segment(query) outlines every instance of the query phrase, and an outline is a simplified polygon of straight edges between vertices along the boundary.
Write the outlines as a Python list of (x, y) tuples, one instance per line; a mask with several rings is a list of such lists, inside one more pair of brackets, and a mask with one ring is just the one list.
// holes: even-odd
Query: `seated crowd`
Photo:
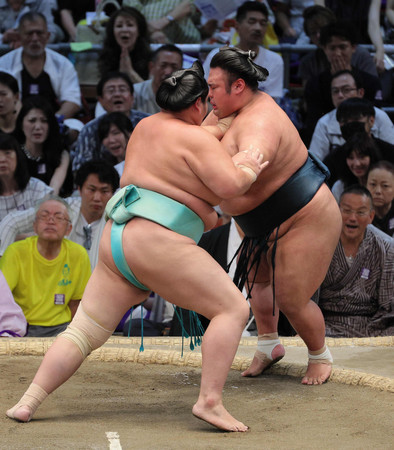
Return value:
[[(255, 62), (269, 70), (268, 80), (259, 83), (259, 89), (272, 97), (289, 114), (309, 151), (325, 163), (332, 173), (328, 183), (338, 202), (343, 222), (341, 235), (325, 279), (313, 298), (325, 316), (327, 337), (362, 337), (394, 335), (394, 124), (384, 108), (394, 106), (392, 83), (393, 69), (383, 68), (382, 46), (389, 38), (374, 35), (342, 16), (339, 8), (330, 9), (322, 2), (305, 2), (305, 7), (292, 12), (287, 1), (245, 1), (227, 17), (212, 17), (197, 9), (191, 0), (176, 0), (168, 7), (162, 2), (124, 0), (103, 9), (107, 16), (100, 42), (103, 48), (86, 74), (71, 55), (65, 56), (49, 48), (48, 43), (77, 42), (79, 30), (86, 26), (85, 13), (95, 11), (95, 2), (89, 0), (78, 6), (69, 0), (35, 0), (16, 2), (5, 0), (0, 6), (0, 43), (9, 45), (9, 50), (0, 59), (0, 336), (53, 336), (64, 330), (74, 315), (88, 279), (97, 262), (100, 237), (105, 224), (105, 205), (118, 188), (125, 161), (127, 143), (139, 121), (161, 110), (156, 102), (156, 93), (162, 81), (173, 73), (200, 57), (207, 79), (211, 60), (218, 49), (196, 55), (184, 53), (177, 44), (200, 43), (237, 46), (256, 53)], [(204, 235), (200, 243), (225, 269), (242, 238), (233, 220), (219, 212), (217, 227)], [(166, 301), (152, 293), (137, 314), (146, 321), (145, 330), (154, 334), (182, 332), (176, 317)], [(291, 54), (290, 81), (298, 85), (301, 94), (298, 99), (291, 99), (285, 85), (285, 66), (281, 54), (268, 49), (268, 44), (287, 43), (315, 44), (314, 51)], [(87, 105), (81, 88), (80, 78), (90, 79), (96, 94), (94, 105)], [(136, 311), (127, 313), (116, 331), (126, 334), (137, 315)], [(279, 335), (294, 335), (294, 330), (281, 313)], [(372, 43), (376, 48), (375, 58), (361, 44)], [(391, 24), (393, 11), (388, 7), (387, 22)], [(201, 316), (203, 327), (209, 322)], [(234, 272), (234, 260), (229, 275)]]

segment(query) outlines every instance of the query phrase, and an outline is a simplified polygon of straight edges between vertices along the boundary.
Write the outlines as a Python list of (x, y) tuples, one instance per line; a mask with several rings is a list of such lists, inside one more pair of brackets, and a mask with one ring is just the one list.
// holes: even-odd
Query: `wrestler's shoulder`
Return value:
[(274, 126), (277, 121), (279, 116), (281, 117), (285, 114), (282, 108), (276, 103), (274, 99), (267, 94), (263, 93), (258, 93), (255, 98), (253, 102), (246, 108), (238, 114), (237, 119), (250, 120), (251, 116), (253, 117), (253, 121), (259, 123), (263, 125), (270, 121)]

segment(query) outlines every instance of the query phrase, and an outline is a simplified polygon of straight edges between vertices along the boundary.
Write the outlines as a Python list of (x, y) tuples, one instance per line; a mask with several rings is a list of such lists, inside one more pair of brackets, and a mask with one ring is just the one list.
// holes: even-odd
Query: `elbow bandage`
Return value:
[(104, 328), (91, 318), (86, 313), (83, 309), (81, 302), (72, 321), (65, 331), (58, 335), (69, 340), (76, 344), (84, 359), (94, 350), (98, 348), (105, 343), (112, 334), (114, 330), (108, 330)]
[(252, 181), (253, 184), (256, 181), (257, 177), (256, 173), (250, 168), (242, 164), (237, 164), (236, 167), (238, 167), (250, 175), (251, 175)]

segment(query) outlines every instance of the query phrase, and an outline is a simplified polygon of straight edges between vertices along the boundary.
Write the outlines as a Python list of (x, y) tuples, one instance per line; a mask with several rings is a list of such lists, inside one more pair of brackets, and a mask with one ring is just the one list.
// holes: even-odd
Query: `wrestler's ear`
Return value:
[(231, 86), (232, 91), (237, 94), (238, 93), (242, 93), (244, 90), (246, 85), (245, 81), (241, 78), (239, 78), (233, 82)]
[(202, 101), (201, 97), (198, 97), (194, 104), (195, 108), (199, 110), (204, 106)]

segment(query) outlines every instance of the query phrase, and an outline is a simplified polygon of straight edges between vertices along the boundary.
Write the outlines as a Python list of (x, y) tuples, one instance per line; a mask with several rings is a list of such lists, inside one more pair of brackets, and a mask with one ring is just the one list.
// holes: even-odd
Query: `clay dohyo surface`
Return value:
[[(32, 423), (22, 424), (8, 419), (3, 412), (16, 403), (30, 383), (41, 361), (43, 356), (28, 356), (0, 355), (0, 403), (2, 410), (0, 416), (0, 449), (172, 449), (393, 449), (394, 438), (393, 434), (394, 398), (392, 393), (363, 386), (354, 386), (331, 382), (318, 387), (302, 386), (298, 377), (270, 373), (256, 378), (242, 378), (239, 370), (231, 370), (224, 391), (224, 402), (231, 414), (251, 427), (248, 433), (233, 433), (221, 432), (192, 416), (191, 409), (198, 396), (201, 368), (129, 362), (102, 362), (88, 359), (72, 378), (48, 398), (36, 413)], [(117, 433), (118, 439), (110, 444), (107, 432)]]

